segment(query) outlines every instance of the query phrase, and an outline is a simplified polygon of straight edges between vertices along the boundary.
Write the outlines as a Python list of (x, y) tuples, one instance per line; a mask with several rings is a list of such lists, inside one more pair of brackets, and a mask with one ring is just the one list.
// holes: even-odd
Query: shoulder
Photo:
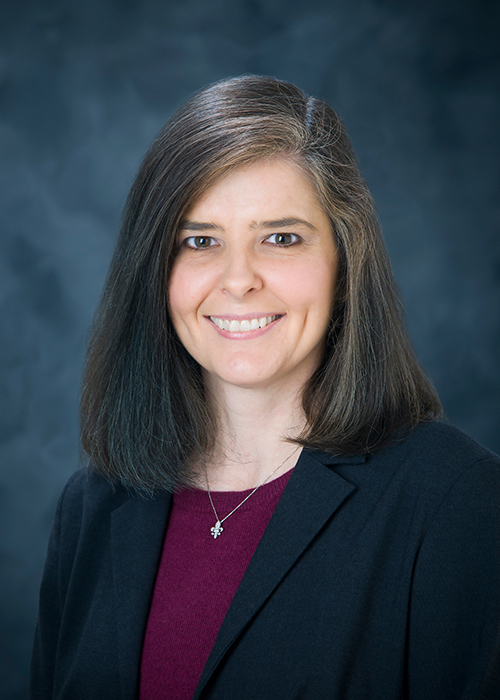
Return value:
[(444, 422), (432, 422), (419, 425), (405, 437), (394, 442), (371, 459), (373, 465), (387, 464), (405, 472), (414, 479), (445, 487), (459, 479), (468, 471), (476, 468), (490, 470), (496, 477), (500, 477), (500, 457), (478, 443), (458, 429)]
[(131, 495), (121, 485), (112, 483), (105, 478), (93, 467), (89, 466), (78, 470), (71, 476), (63, 490), (60, 499), (60, 505), (63, 510), (83, 511), (117, 507), (127, 500)]
[(104, 532), (109, 526), (112, 513), (128, 501), (142, 498), (129, 492), (119, 484), (113, 484), (104, 477), (94, 467), (90, 466), (78, 470), (71, 476), (63, 490), (59, 499), (54, 522), (54, 528), (66, 542), (77, 540), (90, 531), (99, 531)]
[(443, 422), (433, 422), (416, 427), (405, 439), (391, 445), (373, 458), (372, 465), (390, 470), (395, 482), (400, 485), (401, 492), (405, 492), (415, 502), (421, 503), (431, 523), (435, 515), (449, 511), (468, 512), (473, 519), (480, 512), (487, 513), (496, 521), (500, 512), (500, 457), (478, 443), (458, 429)]
[(107, 524), (108, 527), (115, 511), (125, 511), (130, 518), (135, 514), (143, 514), (146, 519), (154, 512), (164, 509), (169, 504), (171, 495), (166, 492), (159, 492), (152, 496), (143, 495), (118, 483), (113, 483), (103, 476), (97, 469), (91, 465), (77, 471), (71, 476), (63, 490), (57, 506), (55, 522), (56, 527), (67, 532), (85, 531), (90, 528), (95, 531)]
[(500, 458), (456, 428), (443, 422), (432, 422), (427, 424), (421, 424), (410, 432), (400, 436), (383, 449), (362, 461), (359, 459), (332, 467), (336, 472), (357, 488), (354, 500), (364, 504), (368, 510), (375, 505), (391, 513), (395, 519), (423, 532), (429, 528), (438, 512), (445, 513), (448, 508), (463, 511), (467, 510), (473, 518), (475, 512), (486, 511), (495, 519), (500, 511)]
[(457, 428), (445, 422), (435, 421), (417, 426), (403, 442), (409, 450), (423, 453), (432, 458), (437, 457), (463, 464), (472, 463), (476, 461), (486, 459), (500, 464), (500, 457), (475, 441)]

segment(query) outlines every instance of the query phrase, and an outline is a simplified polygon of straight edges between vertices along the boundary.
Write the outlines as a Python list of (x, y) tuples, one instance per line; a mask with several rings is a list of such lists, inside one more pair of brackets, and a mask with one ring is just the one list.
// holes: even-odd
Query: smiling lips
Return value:
[(281, 315), (271, 315), (269, 316), (257, 317), (249, 319), (238, 320), (222, 318), (211, 316), (209, 318), (220, 330), (227, 331), (231, 333), (238, 333), (258, 330), (264, 328), (278, 319), (281, 318)]

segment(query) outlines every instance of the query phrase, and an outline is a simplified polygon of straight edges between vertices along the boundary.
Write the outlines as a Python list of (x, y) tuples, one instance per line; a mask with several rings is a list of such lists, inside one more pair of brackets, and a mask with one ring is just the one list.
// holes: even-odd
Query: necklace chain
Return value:
[(240, 508), (251, 496), (275, 474), (297, 451), (301, 446), (299, 445), (259, 484), (228, 514), (224, 518), (220, 519), (215, 508), (209, 486), (207, 473), (205, 472), (208, 496), (216, 519), (215, 526), (210, 529), (214, 539), (221, 535), (224, 530), (222, 523), (224, 522)]

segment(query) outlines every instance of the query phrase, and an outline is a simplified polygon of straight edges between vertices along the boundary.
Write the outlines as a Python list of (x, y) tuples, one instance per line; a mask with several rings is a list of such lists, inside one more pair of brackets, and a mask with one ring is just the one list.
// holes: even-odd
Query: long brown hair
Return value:
[(166, 124), (145, 156), (127, 200), (121, 230), (89, 344), (81, 404), (82, 447), (94, 465), (106, 476), (149, 494), (158, 489), (171, 490), (192, 481), (188, 462), (197, 452), (210, 450), (214, 443), (216, 427), (207, 406), (200, 368), (180, 343), (167, 312), (167, 290), (179, 226), (186, 211), (211, 184), (230, 171), (262, 158), (281, 156), (295, 160), (309, 177), (330, 220), (341, 262), (334, 307), (323, 361), (304, 389), (303, 405), (308, 424), (298, 441), (308, 447), (351, 455), (379, 450), (398, 431), (438, 417), (441, 409), (435, 392), (416, 361), (405, 330), (401, 306), (370, 193), (362, 177), (345, 128), (335, 111), (322, 100), (309, 97), (294, 85), (268, 77), (244, 76), (212, 84), (194, 95)]

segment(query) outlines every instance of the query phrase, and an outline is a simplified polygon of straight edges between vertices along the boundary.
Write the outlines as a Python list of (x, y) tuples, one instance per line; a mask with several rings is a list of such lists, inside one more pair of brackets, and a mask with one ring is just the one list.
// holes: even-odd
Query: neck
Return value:
[[(253, 488), (272, 475), (272, 479), (277, 478), (294, 466), (300, 452), (296, 444), (289, 442), (286, 438), (294, 438), (300, 434), (306, 423), (300, 400), (300, 393), (296, 387), (268, 387), (261, 389), (249, 389), (213, 382), (207, 376), (206, 381), (207, 391), (218, 419), (219, 426), (217, 443), (213, 453), (204, 465), (211, 490), (235, 491)], [(206, 480), (203, 472), (197, 485), (206, 489)], [(280, 468), (276, 470), (280, 462), (284, 462)]]

